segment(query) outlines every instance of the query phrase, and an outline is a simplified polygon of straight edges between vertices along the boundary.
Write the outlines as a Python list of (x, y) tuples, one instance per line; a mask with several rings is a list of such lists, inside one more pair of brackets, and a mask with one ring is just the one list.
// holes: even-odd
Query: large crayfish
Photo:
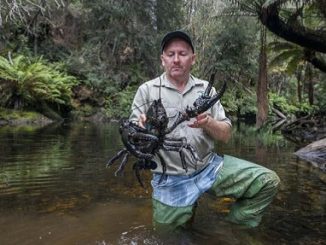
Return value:
[(211, 96), (209, 95), (213, 84), (214, 76), (212, 76), (208, 85), (203, 94), (195, 100), (192, 107), (187, 107), (184, 112), (180, 112), (174, 123), (169, 128), (168, 125), (169, 120), (165, 109), (160, 98), (152, 102), (146, 114), (146, 124), (144, 128), (131, 121), (127, 120), (121, 121), (119, 129), (122, 141), (125, 147), (121, 150), (112, 158), (108, 161), (107, 166), (111, 166), (116, 160), (122, 157), (121, 163), (114, 175), (120, 175), (123, 171), (128, 160), (130, 153), (138, 159), (133, 165), (133, 168), (136, 176), (141, 186), (144, 186), (140, 178), (140, 170), (145, 169), (155, 169), (158, 165), (152, 160), (156, 154), (161, 162), (163, 172), (161, 180), (166, 172), (166, 164), (163, 158), (158, 154), (157, 154), (160, 149), (167, 151), (174, 151), (179, 152), (183, 169), (184, 168), (187, 172), (187, 166), (182, 149), (189, 150), (194, 160), (199, 160), (196, 150), (189, 144), (187, 142), (186, 138), (172, 138), (165, 136), (174, 130), (179, 124), (187, 120), (189, 120), (206, 111), (210, 108), (221, 98), (225, 91), (226, 87), (226, 83), (224, 83), (220, 90), (215, 95)]

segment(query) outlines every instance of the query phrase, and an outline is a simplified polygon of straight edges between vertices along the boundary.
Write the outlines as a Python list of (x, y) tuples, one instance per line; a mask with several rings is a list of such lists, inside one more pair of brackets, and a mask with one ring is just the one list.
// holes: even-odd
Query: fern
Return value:
[(9, 94), (12, 96), (2, 96), (0, 99), (0, 105), (10, 107), (14, 104), (16, 100), (20, 100), (23, 107), (26, 106), (32, 106), (42, 101), (50, 103), (66, 105), (70, 105), (71, 93), (71, 89), (77, 82), (76, 78), (68, 75), (60, 70), (60, 65), (54, 65), (48, 64), (41, 58), (34, 60), (29, 59), (24, 56), (20, 55), (11, 60), (12, 61), (0, 56), (0, 82), (1, 94)]

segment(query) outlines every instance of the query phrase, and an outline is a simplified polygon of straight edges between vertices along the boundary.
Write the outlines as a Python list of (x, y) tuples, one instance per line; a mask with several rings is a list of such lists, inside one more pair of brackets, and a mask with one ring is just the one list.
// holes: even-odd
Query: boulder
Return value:
[(322, 139), (314, 142), (302, 148), (294, 153), (297, 156), (302, 159), (307, 161), (324, 171), (326, 171), (326, 137)]

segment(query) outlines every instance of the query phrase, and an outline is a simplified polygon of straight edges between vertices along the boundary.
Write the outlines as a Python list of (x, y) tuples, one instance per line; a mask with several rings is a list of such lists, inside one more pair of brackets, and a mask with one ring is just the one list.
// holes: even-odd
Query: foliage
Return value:
[(301, 103), (289, 103), (289, 102), (285, 97), (275, 93), (271, 92), (269, 94), (269, 98), (270, 108), (275, 108), (279, 110), (284, 114), (290, 117), (291, 115), (304, 114), (308, 114), (313, 112), (316, 108), (315, 106), (310, 106), (307, 102)]
[(204, 79), (209, 79), (211, 73), (216, 73), (216, 82), (220, 83), (226, 81), (228, 86), (226, 94), (222, 97), (222, 103), (228, 113), (243, 116), (247, 114), (256, 114), (256, 109), (255, 82), (257, 78), (257, 61), (258, 57), (257, 40), (258, 26), (254, 19), (238, 16), (232, 16), (225, 14), (228, 10), (219, 2), (206, 0), (208, 1), (198, 2), (195, 4), (197, 8), (191, 18), (196, 44), (197, 56), (196, 65), (193, 72)]
[(325, 97), (326, 91), (326, 74), (320, 74), (318, 78), (318, 82), (315, 86), (316, 96), (316, 101), (315, 105), (322, 110), (325, 110), (326, 106), (326, 95)]
[(244, 13), (256, 15), (261, 23), (267, 27), (274, 34), (288, 41), (299, 45), (305, 49), (305, 60), (311, 63), (315, 67), (326, 73), (326, 62), (325, 58), (326, 50), (326, 33), (324, 28), (326, 20), (326, 6), (325, 1), (306, 0), (286, 0), (282, 1), (276, 0), (267, 1), (255, 0), (239, 0), (237, 1), (232, 1), (232, 5), (240, 7), (240, 11)]
[[(216, 72), (216, 88), (220, 82), (227, 81), (228, 89), (221, 101), (228, 113), (240, 116), (256, 114), (256, 85), (258, 76), (259, 32), (263, 4), (277, 3), (279, 16), (289, 24), (293, 24), (324, 33), (325, 20), (324, 1), (303, 1), (299, 0), (271, 1), (249, 0), (230, 1), (226, 0), (178, 0), (174, 1), (166, 0), (157, 1), (149, 0), (119, 1), (115, 0), (74, 1), (45, 1), (41, 0), (23, 1), (7, 0), (1, 5), (0, 14), (3, 21), (0, 27), (0, 55), (6, 56), (11, 53), (32, 57), (42, 56), (51, 63), (64, 62), (68, 74), (72, 74), (98, 95), (106, 98), (106, 108), (111, 117), (119, 117), (128, 115), (131, 101), (137, 86), (143, 82), (159, 74), (161, 70), (159, 57), (160, 53), (160, 40), (164, 33), (171, 30), (182, 29), (190, 33), (194, 40), (197, 58), (193, 74), (204, 79), (209, 79), (211, 73)], [(315, 105), (325, 107), (325, 77), (314, 70), (310, 80), (305, 78), (305, 65), (313, 60), (322, 61), (326, 56), (320, 52), (307, 52), (307, 49), (293, 43), (276, 40), (270, 46), (269, 91), (287, 99), (283, 102), (277, 101), (288, 111), (293, 113), (300, 107), (296, 96), (302, 94), (303, 110), (310, 111), (305, 106), (309, 86), (313, 84)], [(39, 85), (31, 82), (22, 89), (13, 89), (18, 86), (17, 79), (1, 79), (0, 104), (10, 107), (37, 107), (41, 100), (58, 106), (69, 105), (69, 95), (62, 91), (62, 97), (54, 90), (54, 95), (49, 92), (50, 85), (45, 82), (47, 89), (31, 89)], [(83, 104), (84, 113), (91, 114), (94, 110)], [(36, 63), (40, 58), (34, 58), (24, 63)], [(46, 67), (53, 67), (48, 62)], [(302, 89), (299, 93), (299, 84)]]
[(69, 106), (71, 97), (71, 87), (77, 83), (77, 81), (75, 77), (67, 75), (62, 69), (61, 64), (48, 64), (41, 58), (33, 60), (21, 55), (20, 55), (12, 59), (0, 56), (0, 85), (1, 91), (0, 105), (9, 108), (16, 108), (37, 107), (39, 103), (46, 102), (46, 103)]
[(293, 74), (296, 70), (298, 68), (303, 64), (305, 63), (304, 55), (304, 51), (303, 48), (297, 45), (288, 42), (280, 41), (276, 41), (269, 43), (268, 47), (269, 51), (274, 57), (272, 57), (270, 63), (269, 62), (270, 69), (272, 69), (277, 66), (284, 65), (284, 71), (288, 73), (289, 74)]
[(131, 111), (131, 106), (133, 98), (136, 92), (137, 88), (136, 86), (128, 86), (122, 91), (118, 92), (113, 96), (109, 98), (106, 104), (106, 109), (108, 112), (109, 117), (114, 118), (120, 118), (127, 117), (130, 115)]
[[(120, 87), (124, 88), (127, 85), (133, 85), (143, 83), (142, 77), (148, 78), (157, 75), (159, 68), (159, 40), (163, 32), (173, 28), (181, 22), (182, 15), (173, 14), (173, 11), (178, 12), (180, 11), (182, 1), (162, 1), (154, 2), (150, 0), (142, 1), (138, 0), (134, 1), (115, 1), (97, 0), (93, 2), (82, 1), (83, 8), (87, 10), (83, 16), (83, 23), (84, 27), (82, 31), (86, 41), (81, 49), (72, 55), (71, 66), (76, 73), (83, 74), (93, 74), (97, 76), (99, 81), (105, 81), (109, 76), (116, 87)], [(142, 74), (135, 78), (134, 74)], [(169, 18), (166, 18), (166, 13), (169, 13)]]
[(35, 18), (34, 14), (40, 14), (44, 15), (48, 14), (51, 9), (55, 8), (59, 8), (65, 6), (64, 0), (47, 1), (39, 0), (23, 1), (11, 0), (7, 0), (5, 1), (1, 1), (0, 16), (0, 26), (2, 26), (4, 22), (20, 22), (24, 23), (28, 27), (32, 24), (28, 20), (31, 15)]
[(251, 115), (256, 114), (256, 96), (254, 91), (249, 89), (243, 90), (243, 87), (236, 86), (230, 87), (232, 86), (228, 86), (228, 88), (221, 100), (221, 102), (227, 113), (228, 114), (232, 115), (236, 115), (238, 117), (246, 117), (247, 115)]

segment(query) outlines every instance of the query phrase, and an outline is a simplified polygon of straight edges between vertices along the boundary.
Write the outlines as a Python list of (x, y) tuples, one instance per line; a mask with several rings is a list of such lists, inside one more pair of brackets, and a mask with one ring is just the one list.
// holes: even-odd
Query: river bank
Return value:
[[(32, 125), (36, 125), (40, 126), (50, 124), (56, 121), (45, 116), (40, 113), (33, 111), (26, 111), (0, 108), (0, 126), (15, 126)], [(62, 120), (75, 121), (101, 122), (117, 121), (113, 119), (107, 116), (107, 114), (104, 108), (100, 108), (90, 113), (85, 113), (85, 111), (72, 111), (67, 118), (65, 118)]]
[(28, 125), (32, 124), (41, 125), (45, 125), (49, 124), (53, 122), (54, 121), (50, 119), (39, 113), (31, 111), (27, 111), (15, 110), (0, 108), (0, 126), (13, 126)]

